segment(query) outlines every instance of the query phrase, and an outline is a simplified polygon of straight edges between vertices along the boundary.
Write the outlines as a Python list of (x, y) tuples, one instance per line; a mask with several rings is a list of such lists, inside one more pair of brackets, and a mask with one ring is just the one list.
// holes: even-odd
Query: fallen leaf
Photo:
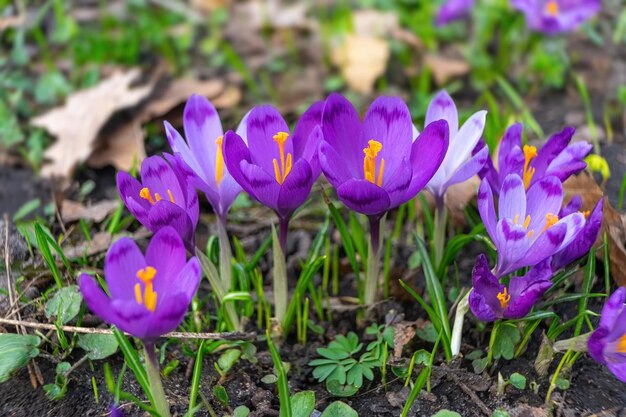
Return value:
[(43, 166), (41, 173), (47, 177), (69, 177), (76, 166), (86, 160), (92, 152), (94, 143), (101, 129), (114, 113), (119, 110), (134, 106), (149, 95), (154, 87), (153, 82), (133, 89), (130, 84), (137, 79), (140, 74), (139, 69), (133, 69), (126, 72), (117, 72), (94, 87), (76, 92), (69, 96), (64, 106), (56, 108), (32, 120), (32, 125), (43, 128), (57, 138), (56, 142), (46, 150), (44, 156), (49, 162)]
[(414, 323), (405, 322), (401, 322), (394, 325), (394, 351), (393, 356), (396, 358), (400, 358), (402, 355), (402, 351), (404, 347), (408, 342), (412, 340), (416, 333), (414, 326)]
[(364, 36), (352, 34), (346, 36), (342, 43), (331, 52), (332, 60), (340, 69), (343, 76), (350, 88), (360, 93), (367, 94), (372, 92), (376, 79), (380, 77), (385, 71), (390, 52), (388, 43), (381, 39), (369, 36)]
[(110, 132), (102, 134), (96, 142), (102, 145), (95, 149), (87, 161), (87, 165), (93, 168), (102, 168), (108, 165), (112, 165), (118, 170), (128, 171), (146, 157), (144, 142), (145, 135), (141, 125), (136, 118), (130, 122), (117, 127)]
[(219, 95), (211, 100), (214, 105), (218, 108), (228, 108), (233, 107), (241, 101), (242, 97), (242, 93), (239, 87), (234, 85), (230, 85)]
[(386, 12), (374, 9), (360, 9), (352, 13), (352, 18), (354, 29), (354, 33), (361, 36), (384, 37), (392, 35), (399, 26), (398, 14), (392, 11)]
[[(609, 258), (611, 275), (616, 283), (621, 286), (626, 286), (626, 219), (612, 207), (608, 199), (604, 195), (602, 190), (593, 178), (587, 172), (583, 172), (575, 176), (573, 176), (563, 183), (565, 196), (563, 202), (567, 202), (575, 195), (580, 195), (583, 202), (582, 211), (591, 210), (600, 199), (603, 199), (603, 216), (602, 227), (595, 244), (595, 248), (603, 243), (603, 237), (606, 232), (609, 245)], [(597, 251), (597, 255), (599, 259), (603, 259), (603, 251)]]
[(68, 200), (63, 200), (60, 211), (61, 213), (61, 217), (64, 223), (73, 222), (81, 219), (98, 223), (102, 222), (107, 216), (115, 211), (119, 207), (119, 202), (115, 200), (104, 200), (94, 204), (85, 205), (79, 202)]
[[(112, 236), (107, 232), (98, 232), (93, 235), (89, 241), (82, 239), (78, 245), (73, 246), (67, 245), (62, 248), (65, 256), (69, 259), (74, 259), (81, 258), (85, 256), (91, 256), (107, 251), (112, 242), (120, 237), (119, 235)], [(141, 227), (136, 232), (131, 235), (125, 235), (135, 240), (148, 238), (152, 233), (143, 227)]]
[(464, 59), (435, 54), (426, 54), (424, 57), (424, 65), (429, 68), (432, 72), (435, 80), (438, 85), (444, 85), (448, 80), (462, 76), (468, 73), (470, 69), (469, 65)]

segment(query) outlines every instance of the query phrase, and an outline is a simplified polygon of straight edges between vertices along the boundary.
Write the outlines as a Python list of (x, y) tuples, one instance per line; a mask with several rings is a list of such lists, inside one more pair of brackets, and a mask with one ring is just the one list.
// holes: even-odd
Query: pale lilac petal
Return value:
[(451, 138), (451, 145), (444, 161), (445, 166), (458, 167), (470, 157), (472, 151), (475, 147), (482, 136), (486, 121), (486, 111), (478, 111), (469, 118), (460, 128), (456, 138)]
[(498, 220), (496, 216), (494, 203), (492, 190), (487, 179), (483, 179), (479, 188), (477, 199), (477, 204), (480, 216), (491, 239), (495, 241), (497, 234), (496, 227)]
[(177, 130), (173, 128), (169, 122), (165, 121), (164, 124), (167, 138), (173, 152), (180, 154), (183, 160), (196, 174), (201, 180), (208, 184), (210, 176), (209, 170), (205, 171), (205, 167), (201, 166), (193, 153), (189, 148), (188, 144), (182, 137)]
[(515, 265), (517, 269), (523, 266), (527, 266), (534, 265), (548, 258), (558, 251), (568, 231), (568, 226), (564, 223), (557, 223), (540, 234), (531, 245), (523, 259), (522, 259)]
[(474, 176), (482, 169), (489, 158), (489, 149), (485, 147), (460, 166), (448, 181), (444, 184), (444, 188), (446, 189), (455, 184), (465, 182)]
[[(496, 238), (494, 242), (497, 248), (498, 259), (495, 274), (497, 277), (501, 277), (521, 267), (520, 263), (524, 260), (529, 248), (530, 243), (527, 230), (521, 226), (515, 225), (511, 219), (504, 218), (499, 220), (496, 230)], [(550, 256), (554, 251), (546, 256)]]
[(449, 129), (450, 145), (454, 144), (458, 131), (458, 114), (456, 106), (453, 100), (445, 90), (441, 90), (431, 101), (429, 105), (426, 113), (424, 125), (426, 126), (435, 121), (443, 119), (448, 122)]
[(500, 193), (498, 219), (508, 219), (513, 220), (517, 218), (517, 224), (524, 224), (525, 213), (527, 212), (526, 203), (526, 195), (523, 182), (521, 178), (515, 174), (511, 174), (504, 179)]
[(563, 195), (562, 183), (557, 177), (546, 177), (531, 185), (527, 192), (527, 206), (526, 213), (532, 217), (528, 229), (538, 233), (544, 229), (547, 219), (546, 215), (558, 215), (562, 205)]

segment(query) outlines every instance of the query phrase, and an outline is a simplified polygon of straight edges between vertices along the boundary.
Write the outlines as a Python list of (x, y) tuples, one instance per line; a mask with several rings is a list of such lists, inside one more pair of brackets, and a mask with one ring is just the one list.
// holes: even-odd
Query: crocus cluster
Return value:
[(611, 296), (604, 305), (601, 316), (599, 325), (590, 336), (588, 342), (588, 352), (593, 359), (602, 364), (605, 364), (614, 375), (621, 381), (626, 382), (626, 308), (625, 304), (626, 298), (626, 288), (620, 287)]
[[(598, 12), (601, 6), (601, 0), (510, 0), (511, 6), (525, 15), (527, 25), (531, 30), (553, 35), (572, 31), (591, 18)], [(466, 17), (475, 6), (475, 0), (446, 0), (440, 8), (435, 19), (438, 25), (443, 25)]]
[[(480, 320), (491, 321), (500, 318), (520, 318), (525, 316), (551, 285), (552, 272), (565, 266), (587, 253), (596, 240), (602, 222), (602, 201), (598, 202), (591, 212), (581, 212), (582, 200), (577, 195), (563, 208), (563, 181), (573, 174), (580, 172), (586, 165), (583, 159), (590, 151), (591, 145), (585, 142), (569, 144), (574, 132), (574, 128), (567, 128), (551, 137), (539, 151), (533, 146), (521, 145), (521, 125), (517, 124), (509, 127), (502, 140), (498, 157), (499, 171), (494, 166), (490, 159), (479, 174), (483, 178), (478, 193), (478, 208), (487, 231), (497, 249), (497, 261), (495, 267), (490, 271), (486, 257), (479, 255), (473, 273), (474, 288), (469, 297), (470, 308)], [(527, 266), (531, 269), (523, 276), (511, 277), (507, 287), (505, 283), (509, 274)], [(494, 194), (499, 195), (497, 213), (494, 201)]]

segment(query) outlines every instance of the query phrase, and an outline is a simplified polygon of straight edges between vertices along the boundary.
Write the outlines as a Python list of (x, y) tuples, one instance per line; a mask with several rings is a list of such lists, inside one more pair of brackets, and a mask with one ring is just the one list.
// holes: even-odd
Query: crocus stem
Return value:
[(154, 344), (151, 342), (145, 342), (144, 345), (146, 360), (145, 359), (146, 368), (150, 384), (150, 388), (154, 401), (153, 405), (158, 413), (162, 417), (169, 417), (171, 416), (169, 407), (162, 384), (158, 363), (156, 357)]
[[(232, 252), (226, 226), (226, 220), (225, 216), (218, 216), (217, 223), (219, 244), (220, 246), (220, 278), (222, 293), (225, 295), (232, 290)], [(229, 330), (236, 331), (240, 330), (240, 321), (235, 307), (231, 301), (224, 305), (224, 312), (227, 317)], [(219, 300), (222, 304), (222, 299)]]
[(471, 290), (460, 300), (457, 306), (451, 339), (451, 352), (453, 357), (459, 354), (461, 345), (462, 338), (462, 334), (464, 319), (465, 315), (469, 309), (468, 301)]
[(445, 242), (447, 214), (447, 211), (445, 203), (445, 197), (436, 198), (436, 206), (434, 228), (434, 253), (435, 257), (434, 260), (435, 268), (439, 268), (443, 257)]
[(367, 270), (364, 294), (364, 305), (370, 305), (376, 301), (376, 297), (380, 267), (380, 255), (381, 238), (380, 231), (382, 222), (380, 217), (369, 217), (370, 229), (370, 239), (368, 247)]
[(281, 325), (286, 315), (288, 295), (288, 289), (286, 267), (286, 248), (287, 234), (289, 218), (280, 218), (280, 225), (279, 236), (276, 235), (275, 229), (273, 229), (273, 259), (274, 263), (273, 268), (273, 285), (275, 312), (275, 316)]

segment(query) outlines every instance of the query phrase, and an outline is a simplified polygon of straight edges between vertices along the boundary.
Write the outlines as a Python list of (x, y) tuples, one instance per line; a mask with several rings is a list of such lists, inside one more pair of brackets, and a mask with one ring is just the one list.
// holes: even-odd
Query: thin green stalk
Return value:
[(572, 352), (570, 348), (563, 356), (563, 357), (559, 363), (551, 380), (549, 388), (546, 397), (545, 401), (547, 404), (550, 400), (552, 393), (556, 387), (556, 382), (559, 375), (563, 367), (568, 360), (569, 356)]
[(436, 206), (434, 225), (434, 267), (438, 270), (440, 269), (440, 265), (443, 257), (445, 242), (447, 215), (447, 210), (445, 205), (444, 198), (436, 199)]
[(162, 384), (158, 363), (156, 357), (153, 343), (149, 342), (145, 342), (144, 347), (146, 360), (145, 361), (148, 378), (150, 382), (150, 388), (154, 401), (153, 405), (160, 416), (161, 417), (171, 417), (169, 406)]
[(223, 288), (228, 291), (232, 291), (232, 253), (229, 239), (226, 226), (226, 219), (218, 215), (217, 224), (220, 253), (220, 278), (223, 284)]
[(200, 344), (198, 350), (195, 360), (193, 374), (191, 383), (191, 387), (188, 410), (187, 416), (188, 415), (192, 417), (196, 414), (195, 413), (196, 402), (199, 390), (200, 383), (200, 379), (202, 372), (204, 345), (205, 341), (203, 340)]
[[(281, 243), (274, 227), (272, 225), (273, 247), (273, 282), (274, 298), (275, 316), (280, 323), (282, 323), (285, 317), (287, 308), (288, 290), (287, 282), (286, 263), (285, 255)], [(282, 224), (281, 225), (281, 229), (283, 229)]]
[(364, 305), (371, 305), (376, 301), (376, 297), (380, 270), (380, 248), (381, 238), (380, 231), (382, 222), (380, 217), (369, 217), (370, 227), (370, 238), (368, 246), (368, 252), (367, 267), (364, 296)]
[(493, 349), (497, 336), (499, 327), (502, 321), (498, 320), (494, 322), (494, 323), (490, 337), (488, 353), (487, 358), (487, 363), (489, 366), (492, 362), (493, 358)]

